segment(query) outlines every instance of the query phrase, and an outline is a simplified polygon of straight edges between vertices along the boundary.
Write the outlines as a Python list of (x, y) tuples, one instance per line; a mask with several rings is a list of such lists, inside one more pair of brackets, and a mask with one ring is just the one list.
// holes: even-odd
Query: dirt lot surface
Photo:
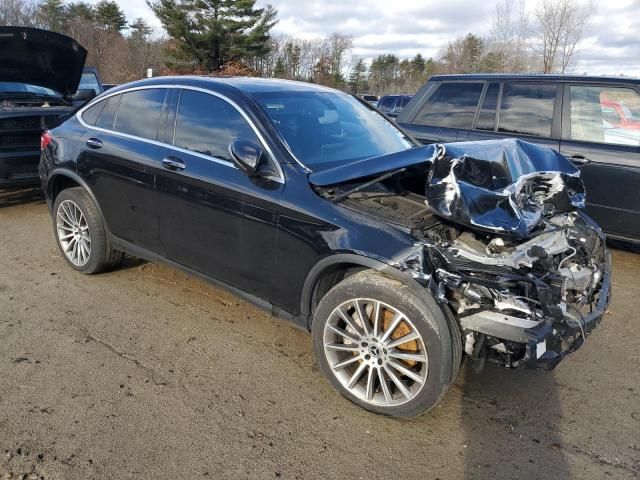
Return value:
[(440, 405), (427, 415), (406, 422), (374, 415), (359, 409), (333, 391), (315, 366), (309, 336), (220, 290), (168, 268), (131, 259), (120, 270), (88, 278), (69, 269), (57, 251), (46, 206), (36, 191), (0, 193), (0, 478), (84, 479), (203, 478), (311, 478), (501, 479), (632, 478), (640, 477), (640, 301), (640, 255), (614, 250), (614, 297), (609, 316), (583, 347), (552, 372), (508, 371), (488, 366), (480, 376), (465, 367)]

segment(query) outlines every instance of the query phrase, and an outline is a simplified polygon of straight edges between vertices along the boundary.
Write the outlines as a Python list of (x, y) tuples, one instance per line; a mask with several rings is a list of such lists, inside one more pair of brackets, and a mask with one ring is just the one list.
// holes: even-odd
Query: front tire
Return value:
[(372, 412), (399, 417), (414, 417), (424, 413), (436, 405), (449, 386), (460, 358), (456, 359), (449, 327), (441, 310), (426, 289), (416, 293), (408, 285), (371, 270), (365, 270), (349, 277), (332, 288), (321, 301), (314, 314), (312, 329), (314, 349), (319, 367), (335, 389), (354, 403)]
[(56, 198), (53, 209), (53, 226), (58, 246), (63, 257), (72, 268), (86, 274), (94, 274), (112, 268), (121, 262), (123, 257), (122, 253), (110, 247), (102, 219), (94, 202), (85, 190), (79, 187), (63, 190)]

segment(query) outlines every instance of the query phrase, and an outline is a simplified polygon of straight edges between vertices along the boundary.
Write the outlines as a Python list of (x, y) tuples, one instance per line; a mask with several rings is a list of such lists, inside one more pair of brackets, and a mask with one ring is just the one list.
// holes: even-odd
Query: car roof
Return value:
[(219, 76), (160, 76), (120, 85), (116, 89), (121, 90), (134, 87), (167, 84), (193, 86), (213, 89), (223, 87), (232, 87), (245, 93), (249, 94), (263, 92), (307, 91), (310, 92), (338, 92), (337, 90), (307, 82), (279, 79), (249, 77)]
[(451, 75), (435, 75), (430, 77), (430, 81), (465, 80), (514, 80), (541, 81), (578, 82), (601, 83), (627, 83), (640, 84), (640, 78), (626, 77), (598, 76), (577, 75), (555, 74), (453, 74)]

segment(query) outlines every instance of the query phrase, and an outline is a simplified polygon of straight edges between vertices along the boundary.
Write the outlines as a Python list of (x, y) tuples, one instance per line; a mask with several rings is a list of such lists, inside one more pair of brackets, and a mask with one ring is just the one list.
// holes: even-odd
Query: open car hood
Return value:
[(49, 31), (37, 29), (20, 27), (0, 27), (0, 82), (20, 82), (45, 87), (67, 96), (76, 92), (79, 84), (87, 52), (80, 44), (70, 37)]
[(515, 139), (507, 139), (432, 145), (356, 162), (346, 165), (310, 174), (309, 179), (312, 184), (320, 187), (333, 185), (390, 171), (404, 167), (424, 164), (426, 204), (435, 214), (452, 222), (477, 230), (520, 238), (526, 238), (540, 221), (541, 217), (584, 207), (585, 193), (579, 170), (563, 156), (551, 149)]

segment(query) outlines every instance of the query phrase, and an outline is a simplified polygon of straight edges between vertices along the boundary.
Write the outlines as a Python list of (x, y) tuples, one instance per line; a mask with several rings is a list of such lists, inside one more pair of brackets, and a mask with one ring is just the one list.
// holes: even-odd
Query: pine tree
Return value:
[(39, 17), (41, 23), (49, 30), (57, 32), (64, 32), (66, 27), (66, 21), (65, 8), (63, 0), (44, 0), (38, 6), (37, 16)]
[(286, 78), (287, 76), (287, 70), (284, 62), (282, 58), (280, 57), (279, 57), (276, 62), (275, 66), (274, 67), (273, 76), (276, 78)]
[(127, 25), (125, 13), (120, 8), (117, 2), (112, 0), (100, 0), (95, 7), (95, 19), (97, 24), (101, 29), (112, 32), (121, 32)]
[(174, 53), (177, 60), (193, 64), (210, 71), (218, 71), (228, 62), (254, 57), (261, 57), (269, 53), (269, 32), (276, 22), (277, 11), (268, 5), (264, 8), (255, 8), (256, 0), (148, 0), (148, 4), (160, 20), (167, 33), (177, 42), (177, 49)]
[(367, 66), (363, 59), (359, 59), (353, 68), (349, 77), (349, 85), (350, 89), (353, 94), (364, 93), (366, 86), (366, 82)]

